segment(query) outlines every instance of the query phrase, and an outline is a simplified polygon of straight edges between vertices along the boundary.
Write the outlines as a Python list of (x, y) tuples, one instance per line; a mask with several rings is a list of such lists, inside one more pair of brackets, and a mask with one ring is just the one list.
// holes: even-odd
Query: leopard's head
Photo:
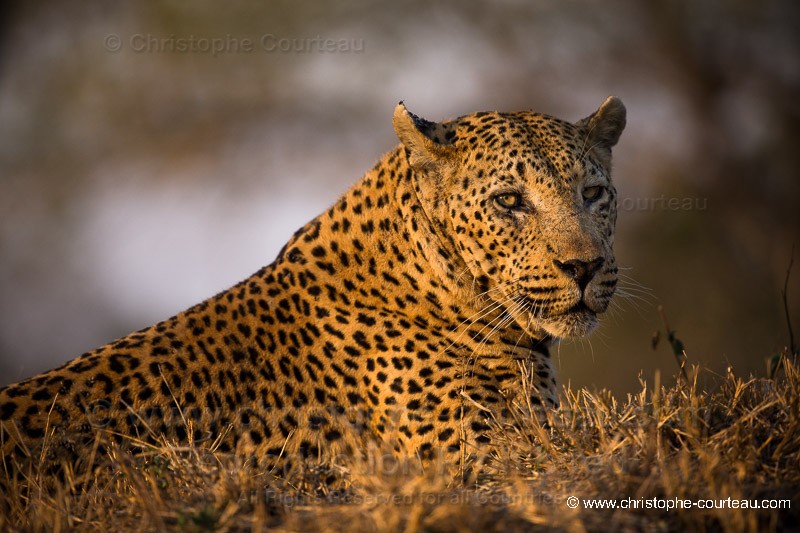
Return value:
[(617, 285), (617, 269), (613, 249), (616, 214), (616, 192), (611, 180), (611, 151), (625, 127), (626, 109), (620, 100), (610, 96), (597, 111), (574, 124), (534, 112), (505, 113), (489, 112), (472, 114), (442, 123), (429, 122), (410, 113), (401, 102), (395, 110), (394, 125), (413, 170), (414, 189), (435, 232), (470, 274), (473, 297), (488, 299), (490, 304), (502, 309), (532, 335), (560, 337), (586, 336), (597, 326), (597, 316), (607, 310)]

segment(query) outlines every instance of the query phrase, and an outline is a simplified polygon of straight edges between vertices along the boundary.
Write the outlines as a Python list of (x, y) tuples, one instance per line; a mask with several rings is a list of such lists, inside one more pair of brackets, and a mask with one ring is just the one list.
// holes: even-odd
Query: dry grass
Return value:
[[(14, 484), (0, 498), (2, 529), (61, 531), (74, 530), (229, 531), (271, 529), (282, 531), (527, 531), (539, 529), (573, 531), (718, 531), (760, 531), (800, 529), (800, 368), (788, 361), (775, 379), (716, 376), (698, 369), (688, 372), (688, 380), (670, 387), (643, 381), (640, 393), (620, 399), (605, 391), (565, 390), (562, 409), (554, 415), (547, 430), (533, 422), (521, 405), (514, 426), (497, 426), (490, 455), (458, 475), (447, 474), (434, 463), (423, 468), (416, 462), (393, 462), (376, 450), (366, 459), (350, 459), (324, 464), (307, 463), (287, 472), (265, 472), (204, 449), (166, 445), (134, 456), (116, 449), (91, 457), (86, 466), (68, 470), (62, 482), (53, 483), (41, 469), (29, 468), (24, 484)], [(726, 509), (587, 509), (582, 502), (573, 510), (567, 504), (570, 495), (582, 500), (593, 498), (650, 501), (654, 498), (692, 500), (790, 500), (790, 508), (777, 510)]]

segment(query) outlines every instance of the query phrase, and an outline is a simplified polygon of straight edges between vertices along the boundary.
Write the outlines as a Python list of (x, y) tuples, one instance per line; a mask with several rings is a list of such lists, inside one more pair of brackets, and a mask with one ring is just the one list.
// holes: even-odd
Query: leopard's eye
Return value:
[(501, 207), (508, 209), (516, 209), (520, 208), (522, 204), (522, 200), (520, 195), (516, 193), (505, 193), (494, 196), (494, 201)]
[(582, 191), (582, 195), (585, 201), (590, 202), (594, 201), (600, 198), (603, 193), (603, 188), (600, 186), (591, 186), (589, 187), (585, 187)]

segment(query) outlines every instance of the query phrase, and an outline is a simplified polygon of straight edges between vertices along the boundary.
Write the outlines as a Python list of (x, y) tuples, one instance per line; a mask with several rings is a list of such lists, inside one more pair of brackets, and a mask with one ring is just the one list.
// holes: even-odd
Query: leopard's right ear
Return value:
[(409, 152), (409, 160), (412, 168), (423, 170), (434, 168), (443, 162), (453, 157), (455, 150), (453, 143), (455, 136), (455, 123), (439, 123), (428, 121), (409, 112), (402, 101), (396, 106), (393, 117), (393, 126), (399, 139)]

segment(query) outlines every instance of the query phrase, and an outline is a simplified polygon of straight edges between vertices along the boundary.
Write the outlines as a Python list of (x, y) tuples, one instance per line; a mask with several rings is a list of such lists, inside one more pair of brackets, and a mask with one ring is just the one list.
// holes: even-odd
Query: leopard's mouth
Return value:
[(579, 302), (575, 304), (566, 311), (562, 315), (585, 312), (591, 313), (596, 315), (597, 313), (591, 309), (589, 307), (586, 303), (583, 298)]
[(540, 318), (553, 318), (579, 313), (590, 313), (596, 315), (601, 313), (606, 309), (595, 309), (591, 308), (582, 294), (579, 300), (565, 310), (553, 312), (549, 306), (543, 305), (541, 301), (519, 293), (514, 299), (522, 308), (530, 310)]

